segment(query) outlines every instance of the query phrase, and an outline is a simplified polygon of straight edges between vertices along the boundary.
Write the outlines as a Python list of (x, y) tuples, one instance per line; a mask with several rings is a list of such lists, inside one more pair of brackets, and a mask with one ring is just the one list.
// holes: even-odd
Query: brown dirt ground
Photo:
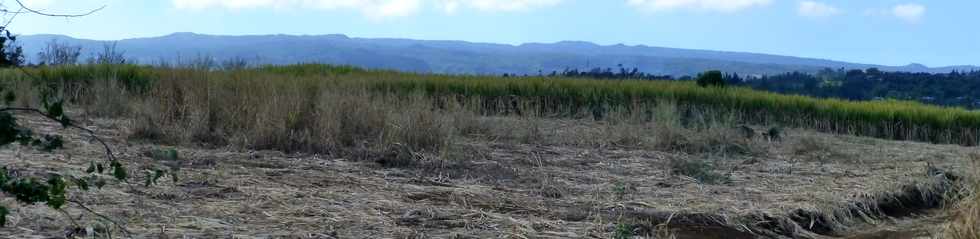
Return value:
[[(176, 147), (181, 158), (181, 178), (176, 184), (164, 179), (159, 186), (112, 183), (105, 189), (86, 192), (72, 191), (72, 197), (121, 222), (138, 238), (577, 238), (612, 238), (618, 219), (609, 213), (624, 207), (688, 213), (703, 212), (737, 216), (753, 213), (784, 214), (793, 209), (826, 209), (868, 193), (884, 191), (924, 178), (928, 161), (946, 169), (962, 169), (968, 154), (978, 150), (959, 146), (890, 141), (790, 130), (786, 141), (767, 145), (769, 153), (763, 156), (697, 155), (618, 147), (583, 147), (523, 144), (480, 137), (459, 138), (457, 147), (472, 159), (462, 162), (433, 162), (414, 168), (382, 168), (375, 163), (314, 155), (221, 148)], [(43, 154), (16, 146), (2, 149), (0, 164), (12, 168), (41, 168), (81, 176), (90, 161), (103, 156), (99, 146), (79, 135), (67, 134), (68, 146), (54, 154)], [(72, 223), (58, 212), (41, 206), (22, 206), (7, 198), (0, 202), (12, 208), (11, 223), (0, 231), (6, 238), (36, 238), (63, 237)], [(147, 150), (171, 147), (126, 139), (126, 121), (99, 120), (88, 124), (110, 143), (137, 178), (132, 181), (141, 182), (139, 169), (161, 164), (143, 155)], [(928, 237), (938, 231), (942, 212), (931, 217), (888, 221), (855, 234), (852, 238)], [(717, 185), (703, 185), (688, 177), (671, 175), (668, 160), (711, 157), (730, 173), (731, 182)], [(822, 156), (795, 154), (793, 143), (806, 136), (829, 145)], [(99, 231), (107, 223), (72, 206), (67, 210), (83, 226)], [(555, 132), (571, 121), (545, 121), (544, 132)], [(31, 124), (53, 131), (57, 126), (28, 118)]]

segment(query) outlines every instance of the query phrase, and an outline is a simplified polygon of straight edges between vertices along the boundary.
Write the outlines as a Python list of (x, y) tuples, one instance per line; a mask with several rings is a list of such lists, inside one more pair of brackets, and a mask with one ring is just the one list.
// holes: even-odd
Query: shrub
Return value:
[(702, 73), (697, 76), (696, 81), (697, 85), (704, 87), (725, 87), (726, 83), (723, 75), (721, 71), (709, 71)]

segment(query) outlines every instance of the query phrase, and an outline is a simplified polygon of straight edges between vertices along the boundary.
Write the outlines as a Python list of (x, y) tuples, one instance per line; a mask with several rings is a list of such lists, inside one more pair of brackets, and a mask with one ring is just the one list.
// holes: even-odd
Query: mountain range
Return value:
[[(388, 69), (412, 72), (426, 72), (450, 74), (538, 74), (567, 69), (618, 68), (637, 68), (642, 72), (661, 75), (692, 75), (708, 70), (719, 70), (747, 75), (775, 74), (794, 71), (813, 72), (826, 68), (864, 69), (873, 67), (885, 71), (943, 73), (955, 70), (962, 71), (980, 70), (978, 66), (951, 66), (931, 68), (920, 64), (911, 64), (903, 66), (890, 66), (798, 57), (751, 53), (669, 48), (640, 45), (598, 45), (590, 42), (566, 41), (551, 43), (530, 43), (515, 45), (458, 41), (420, 40), (385, 38), (354, 38), (343, 35), (261, 35), (229, 36), (188, 33), (175, 33), (166, 36), (117, 40), (117, 49), (125, 52), (125, 57), (147, 64), (191, 60), (203, 56), (212, 57), (218, 61), (234, 58), (245, 59), (254, 64), (323, 63), (352, 65), (375, 69)], [(79, 39), (61, 35), (20, 35), (17, 40), (31, 61), (50, 41), (82, 46), (82, 57), (89, 57), (102, 50), (107, 41)]]

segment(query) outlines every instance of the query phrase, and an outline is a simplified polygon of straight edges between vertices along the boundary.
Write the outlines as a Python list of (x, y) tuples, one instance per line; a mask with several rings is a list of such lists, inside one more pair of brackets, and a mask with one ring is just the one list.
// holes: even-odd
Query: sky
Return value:
[[(160, 36), (176, 32), (229, 35), (275, 34), (319, 35), (324, 34), (343, 34), (353, 37), (446, 40), (516, 44), (532, 42), (587, 41), (605, 45), (620, 44), (763, 53), (840, 60), (852, 62), (891, 65), (919, 63), (931, 66), (962, 65), (980, 65), (980, 32), (973, 27), (980, 19), (980, 1), (971, 0), (630, 0), (19, 0), (28, 7), (52, 13), (77, 13), (105, 6), (100, 12), (81, 18), (55, 18), (26, 14), (17, 15), (9, 29), (18, 34), (61, 34), (79, 38), (106, 40)], [(14, 0), (0, 0), (8, 7), (17, 5)]]

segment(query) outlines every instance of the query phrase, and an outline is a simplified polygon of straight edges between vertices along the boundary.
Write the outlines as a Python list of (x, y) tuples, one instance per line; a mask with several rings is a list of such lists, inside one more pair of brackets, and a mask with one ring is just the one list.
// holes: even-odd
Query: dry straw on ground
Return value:
[[(939, 225), (888, 210), (890, 204), (912, 202), (923, 205), (906, 210), (930, 216), (952, 181), (929, 173), (928, 168), (963, 169), (971, 148), (821, 134), (805, 129), (787, 129), (781, 140), (766, 139), (760, 134), (780, 125), (744, 125), (745, 114), (667, 100), (615, 105), (572, 105), (554, 98), (524, 96), (486, 97), (428, 93), (424, 88), (409, 92), (390, 92), (364, 81), (392, 82), (400, 77), (415, 81), (426, 76), (380, 72), (350, 76), (348, 71), (326, 74), (300, 74), (296, 72), (159, 70), (164, 73), (149, 87), (139, 91), (127, 84), (65, 88), (62, 94), (72, 97), (92, 126), (112, 141), (138, 179), (143, 171), (165, 163), (151, 152), (173, 148), (179, 153), (182, 180), (153, 187), (118, 187), (96, 192), (72, 192), (75, 198), (123, 221), (141, 237), (256, 237), (369, 238), (490, 237), (547, 238), (673, 235), (680, 239), (704, 235), (706, 227), (721, 237), (736, 235), (823, 237), (853, 235), (881, 236), (880, 230), (937, 236)], [(99, 151), (83, 138), (73, 137), (67, 149), (55, 155), (43, 155), (17, 148), (6, 149), (0, 162), (11, 167), (81, 170)], [(22, 237), (58, 236), (69, 221), (42, 207), (16, 207), (14, 227), (0, 229), (0, 233)], [(975, 233), (960, 225), (969, 225), (971, 204), (966, 202), (949, 232)], [(87, 217), (78, 220), (98, 232), (101, 221)], [(30, 93), (18, 102), (32, 104)]]

